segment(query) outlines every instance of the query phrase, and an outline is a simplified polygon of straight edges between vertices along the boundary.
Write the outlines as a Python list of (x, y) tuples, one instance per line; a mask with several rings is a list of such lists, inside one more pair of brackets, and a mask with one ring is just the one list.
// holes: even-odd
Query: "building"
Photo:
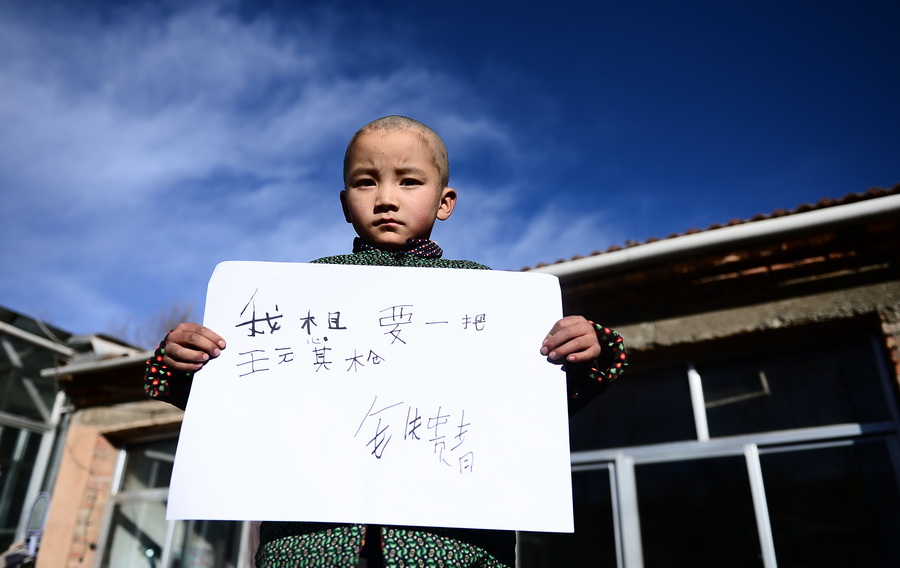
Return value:
[(900, 566), (900, 454), (897, 402), (900, 362), (900, 185), (751, 219), (535, 269), (560, 276), (566, 312), (594, 314), (625, 336), (632, 364), (624, 378), (570, 421), (576, 524), (575, 535), (520, 535), (521, 566)]
[(44, 371), (59, 382), (70, 404), (70, 418), (66, 434), (65, 451), (59, 462), (57, 479), (37, 566), (45, 567), (158, 567), (167, 566), (231, 568), (248, 565), (251, 523), (199, 521), (166, 522), (165, 515), (168, 488), (183, 411), (169, 405), (147, 399), (143, 390), (143, 370), (151, 351), (84, 364), (76, 363)]
[(62, 450), (60, 442), (64, 437), (68, 422), (67, 400), (54, 379), (42, 373), (43, 369), (60, 367), (76, 360), (88, 365), (102, 359), (138, 352), (135, 348), (101, 335), (74, 335), (8, 309), (0, 308), (0, 387), (2, 391), (0, 398), (0, 551), (7, 550), (14, 542), (23, 542), (28, 534), (40, 532), (44, 515), (39, 511), (30, 519), (33, 505), (53, 487)]
[[(622, 332), (632, 361), (626, 376), (570, 421), (576, 527), (575, 534), (519, 533), (521, 567), (598, 566), (839, 566), (900, 565), (900, 422), (898, 395), (900, 374), (900, 185), (674, 236), (536, 268), (560, 276), (566, 313), (586, 313)], [(253, 547), (249, 523), (165, 522), (163, 511), (181, 412), (164, 404), (142, 399), (143, 352), (84, 363), (61, 360), (50, 362), (40, 376), (57, 382), (65, 394), (67, 427), (38, 566), (44, 568), (84, 566), (244, 566)]]

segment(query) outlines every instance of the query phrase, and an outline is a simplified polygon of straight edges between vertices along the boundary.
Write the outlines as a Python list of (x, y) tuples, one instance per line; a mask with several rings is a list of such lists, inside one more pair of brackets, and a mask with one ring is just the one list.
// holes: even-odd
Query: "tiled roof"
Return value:
[[(711, 231), (724, 227), (738, 225), (811, 211), (868, 200), (891, 195), (900, 194), (900, 182), (889, 189), (874, 187), (862, 193), (849, 193), (840, 198), (824, 198), (812, 204), (802, 204), (791, 210), (779, 208), (767, 214), (757, 214), (747, 220), (739, 219), (733, 219), (724, 224), (716, 223), (704, 229), (691, 228), (681, 233), (673, 233), (665, 238), (672, 239), (682, 236)], [(595, 251), (586, 256), (595, 256), (662, 240), (652, 236), (643, 242), (628, 242), (625, 246), (613, 245), (602, 251)], [(582, 254), (568, 259), (562, 259), (550, 264), (557, 264), (585, 258)], [(549, 267), (549, 263), (540, 263), (531, 268)], [(522, 270), (529, 270), (528, 266)]]

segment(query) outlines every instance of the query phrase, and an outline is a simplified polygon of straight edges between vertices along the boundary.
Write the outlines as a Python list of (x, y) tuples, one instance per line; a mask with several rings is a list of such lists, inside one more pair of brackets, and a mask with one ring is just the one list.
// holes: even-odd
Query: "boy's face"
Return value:
[(455, 205), (456, 194), (453, 189), (441, 186), (441, 176), (435, 163), (431, 149), (421, 134), (411, 130), (399, 130), (390, 132), (380, 131), (366, 132), (357, 137), (350, 150), (345, 190), (341, 192), (341, 201), (346, 220), (352, 224), (359, 237), (373, 245), (385, 250), (399, 250), (409, 238), (429, 238), (435, 221), (448, 219)]

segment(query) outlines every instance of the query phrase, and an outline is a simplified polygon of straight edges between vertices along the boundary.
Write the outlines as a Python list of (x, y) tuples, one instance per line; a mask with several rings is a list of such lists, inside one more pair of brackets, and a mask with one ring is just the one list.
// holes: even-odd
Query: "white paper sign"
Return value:
[(558, 280), (552, 275), (493, 271), (251, 262), (229, 262), (218, 265), (210, 281), (204, 324), (226, 338), (228, 348), (195, 377), (180, 436), (168, 500), (168, 519), (314, 521), (570, 532), (573, 528), (565, 375), (539, 352), (541, 341), (562, 312)]

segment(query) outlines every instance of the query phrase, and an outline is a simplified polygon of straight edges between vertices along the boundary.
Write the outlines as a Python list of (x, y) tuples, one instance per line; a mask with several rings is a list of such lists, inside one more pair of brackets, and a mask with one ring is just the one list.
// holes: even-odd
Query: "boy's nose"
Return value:
[(397, 209), (396, 191), (388, 185), (382, 185), (378, 187), (375, 198), (375, 207), (379, 210), (384, 210), (388, 209), (393, 210)]

